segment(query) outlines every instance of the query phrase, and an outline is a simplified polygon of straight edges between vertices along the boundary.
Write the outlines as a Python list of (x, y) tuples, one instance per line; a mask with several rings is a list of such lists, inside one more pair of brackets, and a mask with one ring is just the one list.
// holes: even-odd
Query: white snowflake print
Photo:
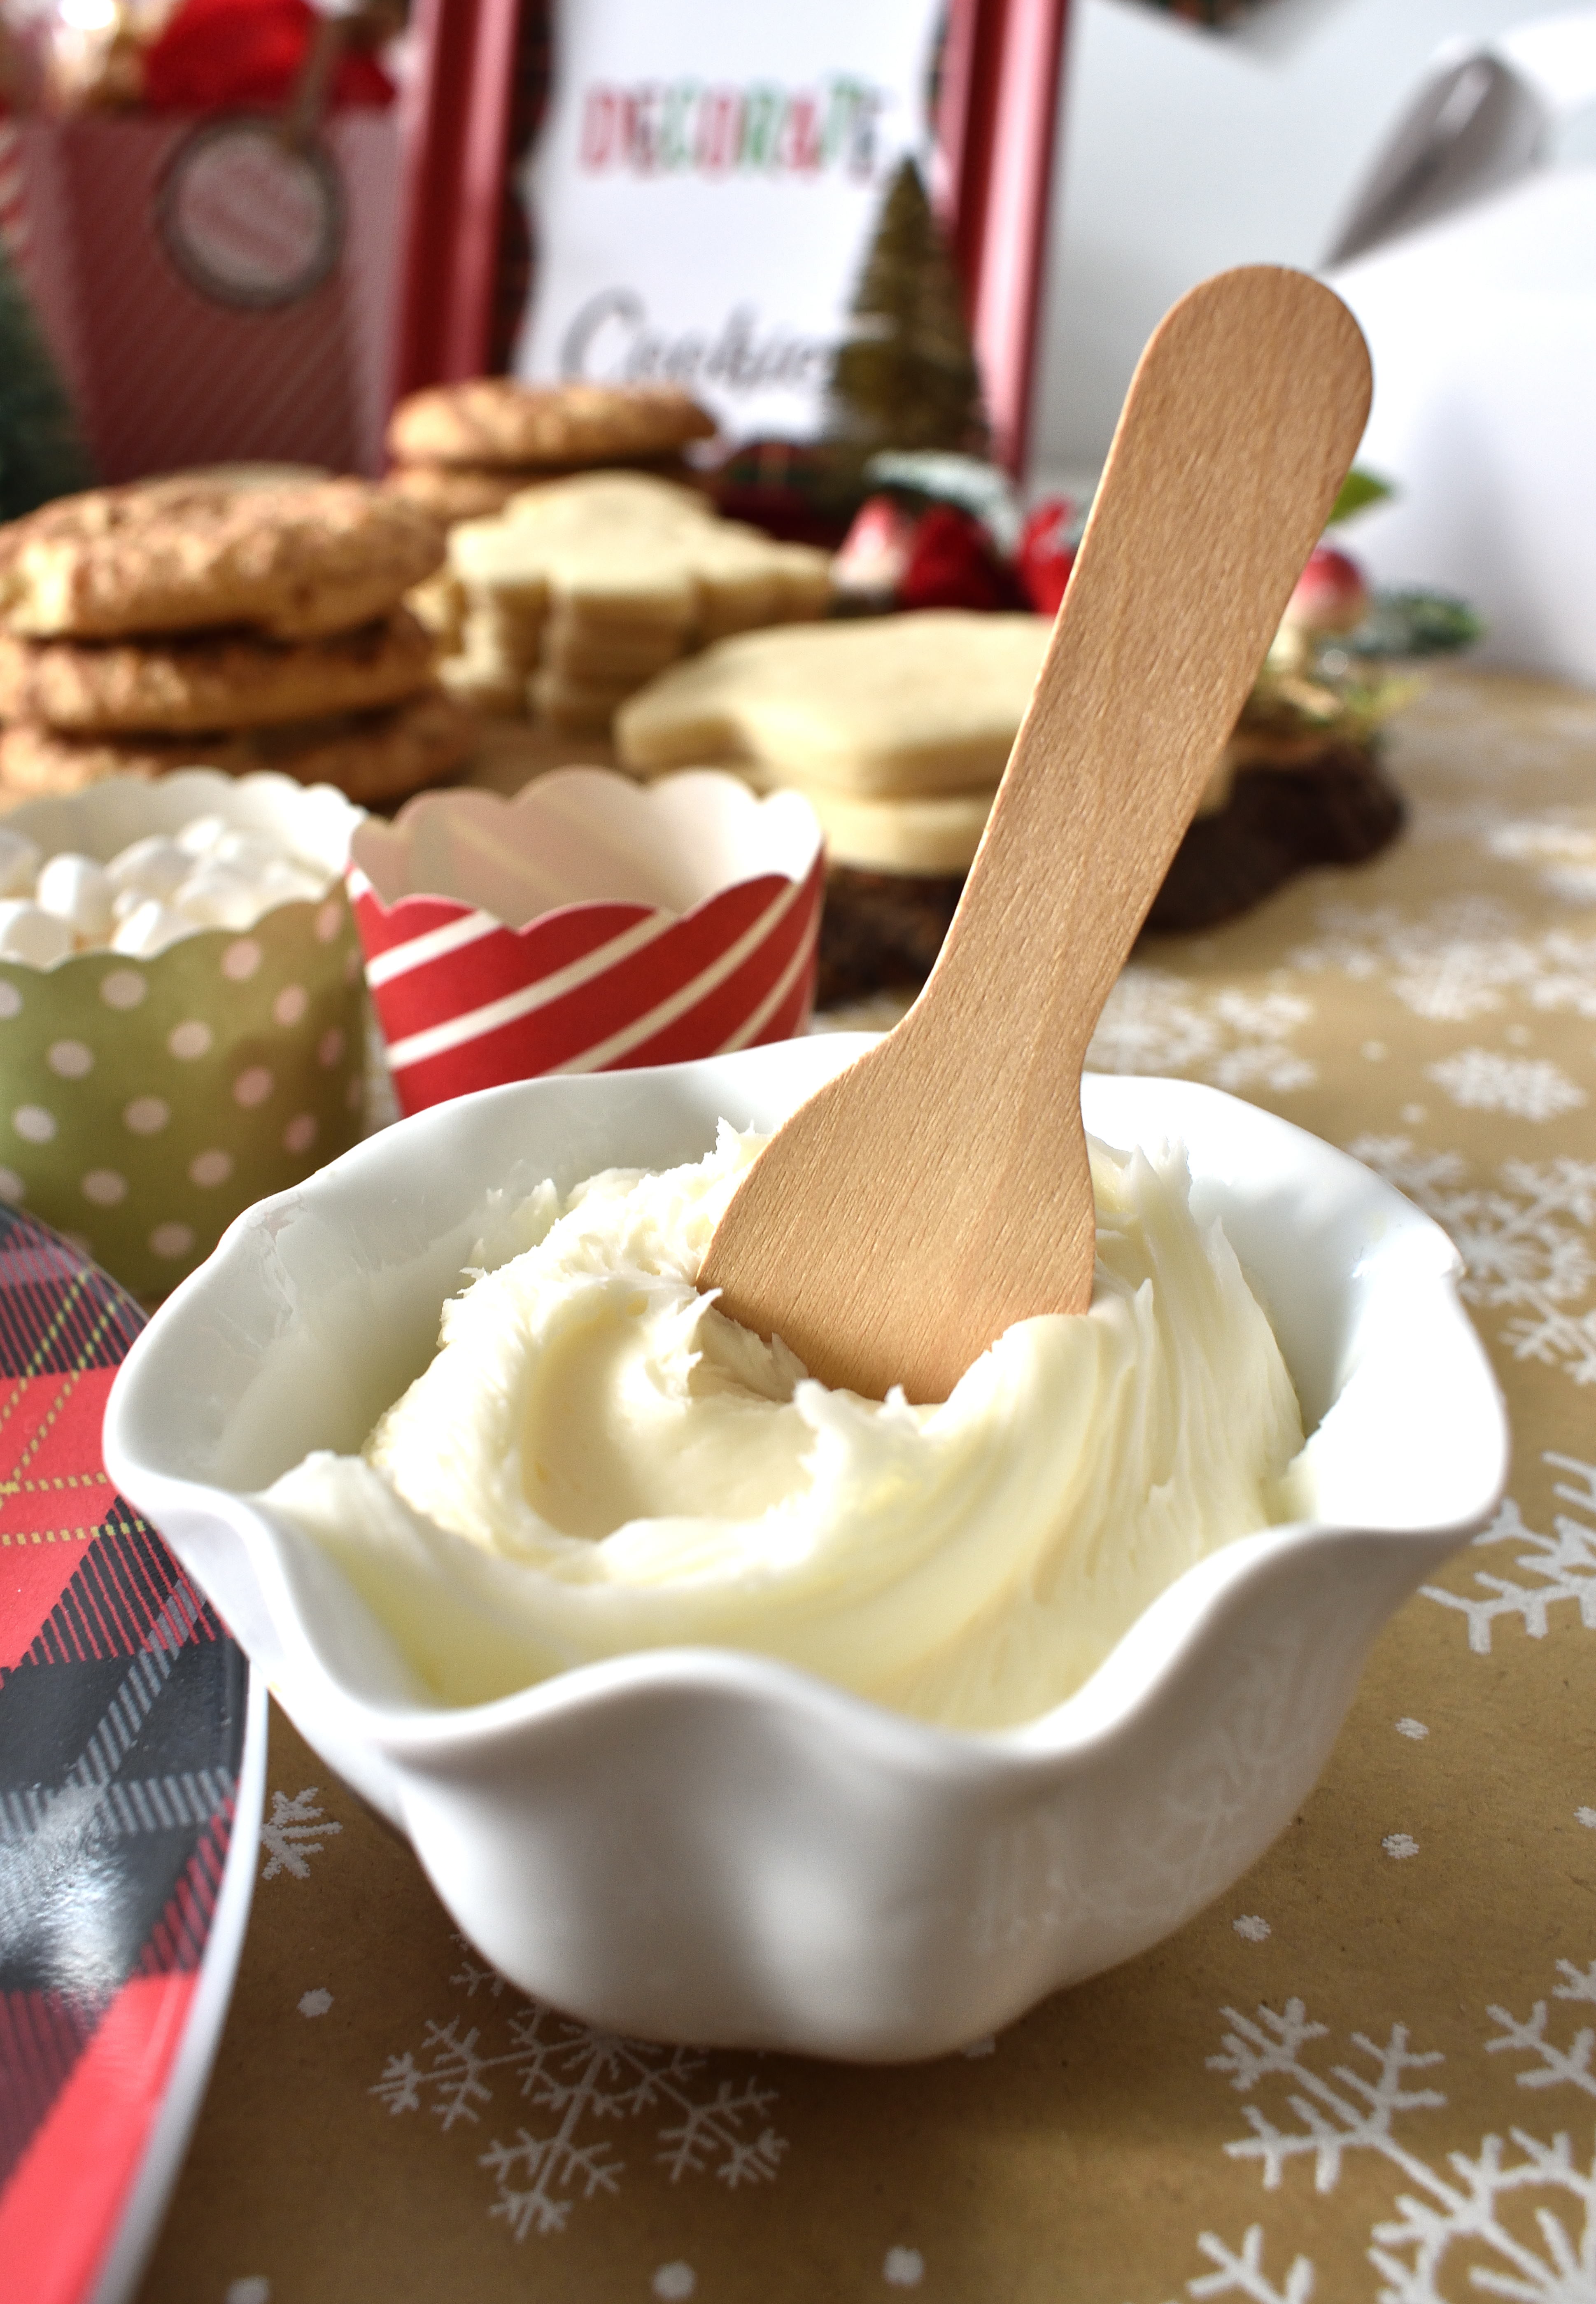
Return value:
[(1284, 989), (1253, 995), (1230, 987), (1211, 992), (1166, 970), (1134, 961), (1127, 966), (1109, 995), (1086, 1055), (1088, 1068), (1119, 1074), (1186, 1074), (1236, 1093), (1260, 1087), (1281, 1093), (1312, 1085), (1317, 1076), (1315, 1065), (1288, 1045), (1291, 1037), (1313, 1013), (1312, 1003)]
[(1468, 1165), (1457, 1154), (1429, 1152), (1406, 1138), (1356, 1138), (1347, 1148), (1409, 1197), (1448, 1232), (1465, 1265), (1460, 1292), (1474, 1305), (1517, 1314), (1498, 1331), (1498, 1339), (1516, 1358), (1563, 1368), (1577, 1385), (1596, 1384), (1596, 1261), (1589, 1234), (1596, 1225), (1596, 1164), (1562, 1156), (1539, 1162), (1514, 1159), (1500, 1164), (1495, 1186), (1470, 1183)]
[[(1411, 2080), (1444, 2061), (1437, 2053), (1411, 2050), (1405, 2028), (1395, 2025), (1383, 2046), (1359, 2032), (1351, 2042), (1368, 2071), (1343, 2063), (1321, 2071), (1312, 2045), (1329, 2037), (1295, 1998), (1279, 2012), (1262, 2006), (1252, 2019), (1229, 2008), (1221, 2054), (1208, 2062), (1246, 2096), (1282, 2082), (1289, 2121), (1278, 2122), (1256, 2102), (1245, 2107), (1249, 2134), (1226, 2146), (1229, 2156), (1259, 2164), (1265, 2190), (1278, 2190), (1294, 2162), (1311, 2164), (1318, 2192), (1334, 2190), (1349, 2153), (1372, 2153), (1404, 2181), (1392, 2216), (1373, 2224), (1367, 2257), (1383, 2280), (1378, 2304), (1445, 2304), (1465, 2291), (1516, 2300), (1519, 2304), (1586, 2304), (1596, 2292), (1596, 2164), (1581, 2165), (1565, 2133), (1547, 2142), (1516, 2126), (1506, 2139), (1488, 2133), (1476, 2154), (1448, 2153), (1443, 2173), (1397, 2132), (1400, 2116), (1444, 2106), (1444, 2094)], [(1244, 2297), (1257, 2304), (1307, 2304), (1314, 2292), (1314, 2266), (1298, 2255), (1278, 2286), (1265, 2272), (1263, 2227), (1253, 2225), (1237, 2252), (1206, 2232), (1196, 2244), (1213, 2268), (1186, 2283), (1189, 2298)], [(1529, 2054), (1538, 2061), (1519, 2084), (1541, 2088), (1566, 2085), (1592, 2095), (1590, 2035), (1583, 2029), (1566, 2050), (1548, 2040), (1545, 2004), (1522, 2025), (1498, 2008), (1489, 2012), (1501, 2030), (1486, 2046)], [(1587, 1973), (1563, 1961), (1555, 1998), (1596, 2000), (1596, 1962)], [(1533, 2219), (1514, 2213), (1520, 2198), (1534, 2209)]]
[(1222, 2053), (1207, 2059), (1209, 2069), (1227, 2073), (1237, 2093), (1249, 2094), (1271, 2076), (1288, 2079), (1296, 2091), (1287, 2099), (1300, 2125), (1289, 2130), (1277, 2127), (1256, 2104), (1246, 2105), (1244, 2115), (1252, 2134), (1224, 2147), (1230, 2157), (1259, 2161), (1266, 2190), (1279, 2189), (1288, 2164), (1298, 2157), (1312, 2159), (1317, 2192), (1333, 2190), (1349, 2150), (1392, 2151), (1393, 2122), (1398, 2113), (1444, 2106), (1446, 2096), (1432, 2087), (1411, 2088), (1408, 2076), (1441, 2063), (1440, 2053), (1410, 2051), (1406, 2026), (1394, 2026), (1383, 2047), (1360, 2032), (1353, 2036), (1353, 2046), (1375, 2067), (1372, 2080), (1346, 2064), (1334, 2065), (1327, 2078), (1303, 2062), (1308, 2044), (1328, 2037), (1328, 2028), (1308, 2019), (1304, 2002), (1292, 1997), (1280, 2013), (1261, 2006), (1254, 2020), (1227, 2007), (1222, 2012), (1236, 2029), (1223, 2036)]
[(507, 2224), (517, 2240), (563, 2232), (576, 2200), (618, 2193), (626, 2164), (598, 2130), (607, 2123), (654, 2116), (656, 2158), (672, 2181), (710, 2171), (730, 2189), (773, 2179), (788, 2145), (766, 2119), (776, 2092), (755, 2080), (716, 2077), (705, 2052), (640, 2042), (591, 2028), (515, 1993), (468, 1953), (451, 1982), (473, 1999), (478, 1990), (505, 2002), (502, 2040), (492, 2045), (460, 2018), (428, 2023), (421, 2053), (391, 2056), (371, 2091), (396, 2115), (427, 2108), (447, 2132), (461, 2121), (476, 2123), (493, 2097), (495, 2075), (511, 2081), (521, 2098), (552, 2116), (536, 2132), (519, 2126), (508, 2144), (494, 2139), (477, 2162), (494, 2177), (496, 2196), (487, 2213)]
[(1507, 1544), (1522, 1546), (1511, 1563), (1529, 1582), (1479, 1569), (1474, 1573), (1472, 1594), (1461, 1595), (1429, 1584), (1420, 1588), (1425, 1597), (1462, 1614), (1467, 1622), (1469, 1648), (1477, 1655), (1490, 1654), (1493, 1625), (1501, 1618), (1515, 1619), (1531, 1639), (1546, 1638), (1551, 1607), (1569, 1602), (1577, 1609), (1583, 1628), (1596, 1631), (1596, 1466), (1548, 1451), (1542, 1460), (1554, 1470), (1576, 1476), (1582, 1485), (1554, 1484), (1553, 1495), (1581, 1512), (1557, 1514), (1550, 1536), (1528, 1529), (1514, 1499), (1506, 1499), (1490, 1524), (1471, 1540), (1470, 1551)]
[(1275, 2286), (1266, 2275), (1263, 2260), (1264, 2233), (1261, 2224), (1247, 2227), (1239, 2253), (1231, 2249), (1214, 2233), (1203, 2231), (1197, 2238), (1198, 2250), (1217, 2270), (1195, 2276), (1186, 2283), (1185, 2294), (1194, 2300), (1236, 2296), (1248, 2300), (1248, 2304), (1309, 2304), (1314, 2294), (1314, 2268), (1309, 2258), (1295, 2257), (1282, 2286)]
[(1411, 919), (1397, 906), (1324, 905), (1318, 913), (1319, 937), (1288, 953), (1289, 965), (1306, 973), (1334, 973), (1355, 981), (1385, 980), (1395, 997), (1413, 1012), (1432, 1022), (1460, 1022), (1500, 1011), (1516, 996), (1540, 1011), (1567, 1010), (1596, 1017), (1596, 937), (1577, 936), (1564, 928), (1537, 929), (1514, 907), (1491, 895), (1475, 894), (1439, 899), (1419, 919)]
[(272, 1815), (261, 1822), (260, 1835), (269, 1856), (259, 1877), (266, 1881), (284, 1872), (300, 1879), (309, 1877), (309, 1858), (323, 1853), (325, 1837), (340, 1834), (341, 1825), (325, 1817), (321, 1808), (315, 1804), (318, 1787), (305, 1788), (291, 1799), (281, 1792), (274, 1792)]
[(1525, 867), (1541, 892), (1572, 906), (1596, 905), (1596, 834), (1586, 812), (1558, 805), (1531, 814), (1511, 811), (1496, 800), (1428, 801), (1414, 815), (1412, 836), (1426, 843), (1468, 841), (1485, 857)]
[(1586, 1104), (1585, 1093), (1562, 1069), (1551, 1061), (1513, 1057), (1482, 1047), (1469, 1047), (1424, 1068), (1425, 1076), (1440, 1086), (1459, 1107), (1500, 1113), (1541, 1123)]
[[(1568, 2134), (1559, 2133), (1548, 2144), (1515, 2127), (1507, 2140), (1489, 2134), (1474, 2159), (1463, 2153), (1449, 2155), (1447, 2181), (1425, 2169), (1423, 2189), (1398, 2196), (1398, 2216), (1373, 2226), (1369, 2259), (1389, 2284), (1380, 2291), (1383, 2304), (1448, 2304), (1438, 2283), (1453, 2251), (1475, 2257), (1465, 2275), (1473, 2291), (1531, 2304), (1578, 2304), (1596, 2294), (1596, 2161), (1589, 2170), (1575, 2163)], [(1507, 2222), (1519, 2195), (1541, 2202), (1534, 2209), (1534, 2240)], [(1508, 2140), (1520, 2156), (1508, 2162)]]
[(888, 2250), (883, 2264), (882, 2277), (887, 2285), (902, 2288), (916, 2288), (922, 2284), (925, 2273), (924, 2259), (920, 2252), (911, 2248), (896, 2246)]
[[(1531, 2054), (1538, 2061), (1530, 2068), (1516, 2074), (1518, 2087), (1537, 2090), (1567, 2083), (1596, 2097), (1596, 2073), (1592, 2071), (1592, 2048), (1596, 2046), (1596, 2029), (1581, 2027), (1565, 2049), (1547, 2037), (1548, 2002), (1535, 2002), (1530, 2017), (1521, 2023), (1503, 2009), (1493, 2005), (1487, 2012), (1501, 2029), (1498, 2037), (1486, 2042), (1487, 2053), (1507, 2051)], [(1555, 2000), (1596, 2004), (1596, 1960), (1583, 1971), (1566, 1959), (1557, 1963), (1565, 1981), (1552, 1989)]]
[(1537, 881), (1544, 892), (1572, 905), (1596, 905), (1596, 830), (1571, 820), (1564, 811), (1550, 811), (1542, 817), (1499, 817), (1481, 828), (1480, 843), (1489, 855), (1534, 867)]
[(1245, 1914), (1237, 1917), (1232, 1922), (1233, 1932), (1246, 1942), (1260, 1943), (1268, 1939), (1271, 1934), (1271, 1924), (1262, 1916)]
[(1415, 1857), (1420, 1853), (1419, 1843), (1409, 1834), (1403, 1832), (1394, 1832), (1384, 1836), (1381, 1844), (1387, 1856), (1396, 1860), (1406, 1860)]
[(1424, 1724), (1411, 1716), (1405, 1716), (1395, 1723), (1396, 1732), (1409, 1741), (1418, 1741), (1427, 1739), (1430, 1731)]

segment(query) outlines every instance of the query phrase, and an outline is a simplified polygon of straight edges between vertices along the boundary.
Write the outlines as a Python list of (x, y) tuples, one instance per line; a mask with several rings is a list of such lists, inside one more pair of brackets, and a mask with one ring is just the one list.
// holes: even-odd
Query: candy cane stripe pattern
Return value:
[(547, 912), (517, 931), (456, 899), (410, 895), (387, 907), (358, 866), (350, 870), (349, 889), (401, 1109), (407, 1114), (473, 1089), (537, 1074), (639, 1067), (714, 1054), (789, 1037), (803, 1029), (813, 999), (816, 941), (823, 890), (823, 856), (818, 852), (802, 880), (768, 872), (722, 890), (681, 916), (632, 902), (586, 902)]

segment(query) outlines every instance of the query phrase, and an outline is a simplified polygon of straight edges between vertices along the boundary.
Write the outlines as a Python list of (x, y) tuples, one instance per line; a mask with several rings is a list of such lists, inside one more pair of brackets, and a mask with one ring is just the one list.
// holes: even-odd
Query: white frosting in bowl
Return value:
[[(311, 1746), (408, 1837), (461, 1933), (519, 1988), (609, 2031), (873, 2060), (941, 2055), (992, 2032), (1045, 1995), (1147, 1949), (1235, 1883), (1298, 1811), (1331, 1749), (1370, 1646), (1390, 1614), (1496, 1507), (1507, 1464), (1505, 1417), (1482, 1347), (1457, 1295), (1457, 1254), (1439, 1228), (1367, 1170), (1274, 1114), (1193, 1082), (1086, 1076), (1081, 1088), (1086, 1127), (1114, 1147), (1185, 1144), (1200, 1225), (1217, 1216), (1266, 1305), (1313, 1436), (1313, 1515), (1222, 1545), (1160, 1592), (1075, 1696), (1008, 1733), (950, 1734), (743, 1648), (646, 1648), (519, 1688), (536, 1631), (525, 1564), (434, 1527), (372, 1473), (371, 1525), (335, 1531), (350, 1574), (261, 1495), (316, 1449), (355, 1455), (376, 1420), (433, 1358), (440, 1307), (469, 1262), (498, 1262), (501, 1216), (552, 1175), (562, 1190), (610, 1165), (664, 1170), (704, 1158), (721, 1114), (768, 1131), (868, 1044), (827, 1034), (659, 1070), (547, 1076), (442, 1105), (369, 1138), (298, 1188), (252, 1207), (139, 1336), (114, 1385), (104, 1427), (107, 1472), (229, 1622)], [(395, 1627), (419, 1664), (452, 1652), (495, 1703), (442, 1702), (398, 1648)]]
[(1312, 1512), (1298, 1402), (1272, 1331), (1218, 1224), (1196, 1224), (1181, 1153), (1093, 1151), (1099, 1256), (1091, 1311), (1019, 1322), (969, 1369), (944, 1404), (878, 1403), (808, 1379), (791, 1354), (736, 1326), (695, 1289), (696, 1274), (725, 1202), (764, 1139), (726, 1130), (708, 1158), (657, 1173), (609, 1169), (562, 1197), (545, 1183), (519, 1210), (503, 1258), (444, 1307), (439, 1352), (353, 1457), (317, 1452), (272, 1484), (264, 1499), (326, 1547), (439, 1704), (464, 1706), (509, 1693), (572, 1665), (648, 1648), (722, 1644), (781, 1659), (911, 1715), (960, 1728), (994, 1729), (1036, 1718), (1077, 1689), (1152, 1600), (1184, 1571), (1236, 1537)]

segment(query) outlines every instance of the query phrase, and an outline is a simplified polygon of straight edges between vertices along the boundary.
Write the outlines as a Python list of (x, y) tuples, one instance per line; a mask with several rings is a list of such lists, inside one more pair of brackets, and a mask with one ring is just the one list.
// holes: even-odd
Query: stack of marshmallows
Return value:
[(329, 885), (329, 874), (265, 833), (234, 828), (215, 815), (193, 817), (173, 835), (150, 834), (129, 844), (106, 863), (71, 850), (49, 854), (18, 830), (0, 824), (0, 957), (46, 969), (78, 952), (100, 949), (147, 958), (204, 928), (245, 930), (278, 902), (318, 899)]
[(331, 783), (359, 804), (382, 805), (456, 774), (469, 758), (476, 734), (469, 715), (438, 686), (435, 639), (401, 602), (443, 560), (443, 529), (432, 513), (361, 481), (194, 474), (62, 498), (0, 529), (0, 789), (12, 794), (69, 792), (117, 772), (149, 774), (198, 762), (235, 772), (273, 767), (306, 784)]

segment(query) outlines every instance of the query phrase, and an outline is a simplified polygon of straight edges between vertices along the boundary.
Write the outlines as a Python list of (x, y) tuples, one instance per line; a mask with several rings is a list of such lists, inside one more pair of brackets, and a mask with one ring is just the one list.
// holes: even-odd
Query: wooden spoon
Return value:
[(1258, 671), (1291, 589), (1322, 529), (1363, 431), (1372, 391), (1367, 350), (1345, 305), (1305, 275), (1248, 267), (1200, 284), (1166, 315), (1136, 369), (1051, 645), (943, 949), (918, 1000), (896, 1029), (791, 1115), (747, 1173), (717, 1228), (699, 1280), (740, 1323), (786, 1343), (824, 1382), (879, 1398), (896, 1383), (916, 1402), (943, 1400), (971, 1361), (1018, 1317), (1086, 1309), (1094, 1285), (1094, 1212), (1078, 1092), (1083, 1060), (1096, 1021)]

